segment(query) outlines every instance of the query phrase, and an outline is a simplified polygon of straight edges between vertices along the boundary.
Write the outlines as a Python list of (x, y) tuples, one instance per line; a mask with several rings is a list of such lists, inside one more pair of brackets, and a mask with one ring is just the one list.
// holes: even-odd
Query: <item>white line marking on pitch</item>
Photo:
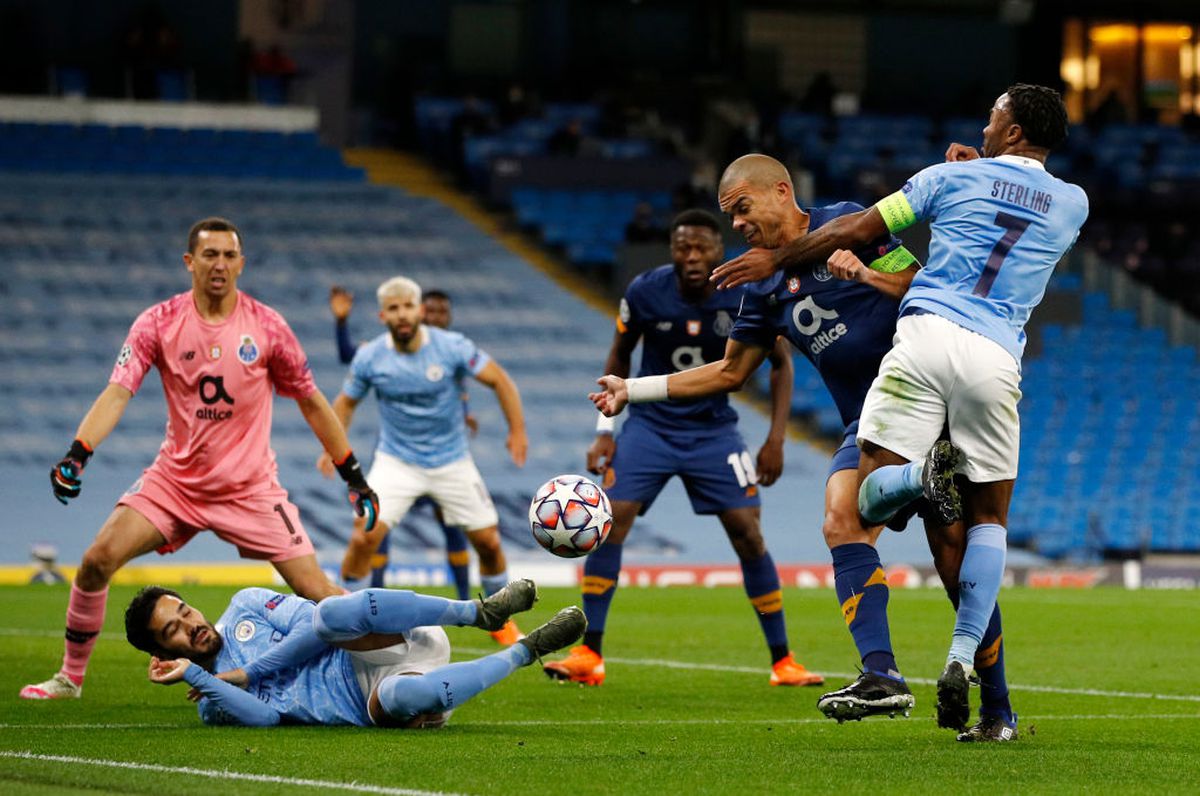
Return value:
[[(1014, 690), (1068, 695), (1192, 702), (1200, 702), (1200, 695), (1174, 694), (1162, 694), (1147, 692), (1110, 691), (1106, 690), (1035, 685), (1009, 684), (1010, 690)], [(767, 673), (766, 667), (741, 666), (656, 659), (644, 659), (608, 657), (607, 662), (628, 665), (653, 666), (670, 669), (727, 672), (761, 675)], [(0, 627), (0, 636), (22, 636), (61, 637), (61, 632), (33, 629), (9, 628)], [(455, 652), (479, 655), (486, 655), (495, 652), (495, 648), (456, 647)], [(858, 676), (858, 672), (823, 672), (828, 677), (852, 680)], [(936, 679), (909, 677), (908, 682), (920, 685), (935, 685)], [(100, 638), (122, 638), (119, 633), (102, 633)]]
[[(466, 719), (451, 726), (509, 727), (562, 726), (585, 726), (636, 725), (640, 726), (788, 725), (832, 724), (829, 718), (808, 718), (781, 717), (770, 719), (765, 718), (697, 719), (675, 719), (609, 720), (605, 719), (549, 720), (488, 720), (478, 721)], [(1200, 714), (1090, 714), (1068, 715), (1021, 715), (1022, 723), (1049, 721), (1138, 720), (1200, 720)], [(117, 725), (101, 724), (79, 724), (65, 725), (43, 724), (0, 724), (0, 729), (50, 730), (75, 729), (182, 729), (204, 728), (201, 724), (183, 726), (146, 723)], [(0, 756), (13, 756), (14, 753), (0, 751)], [(421, 793), (417, 791), (401, 791), (405, 793)], [(920, 721), (920, 717), (910, 720)]]
[[(1108, 691), (1096, 689), (1086, 689), (1049, 686), (1009, 684), (1010, 690), (1018, 690), (1069, 695), (1164, 700), (1171, 701), (1200, 702), (1200, 695), (1159, 694), (1147, 692)], [(727, 672), (761, 675), (768, 673), (766, 667), (753, 667), (653, 659), (642, 659), (607, 657), (606, 662), (631, 665), (653, 666), (670, 669)], [(823, 672), (827, 677), (853, 680), (858, 676), (858, 672)], [(482, 655), (491, 654), (494, 649), (456, 647), (454, 651)], [(907, 682), (921, 685), (935, 685), (936, 679), (908, 677)]]
[(235, 780), (316, 788), (324, 790), (337, 790), (397, 796), (454, 796), (444, 791), (430, 791), (318, 780), (246, 773), (222, 770), (199, 769), (191, 767), (178, 767), (112, 760), (96, 759), (68, 756), (38, 754), (26, 751), (0, 751), (0, 757), (46, 762), (57, 762), (88, 765), (131, 770), (151, 771), (159, 773), (182, 774), (205, 777), (221, 780)]

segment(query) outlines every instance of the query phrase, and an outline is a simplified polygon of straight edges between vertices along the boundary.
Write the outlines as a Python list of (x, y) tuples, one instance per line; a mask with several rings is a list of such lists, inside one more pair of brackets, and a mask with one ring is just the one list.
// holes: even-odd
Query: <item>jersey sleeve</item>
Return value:
[(477, 346), (471, 339), (460, 335), (453, 343), (455, 366), (456, 371), (468, 373), (472, 376), (476, 376), (493, 360), (488, 354)]
[(272, 340), (271, 358), (269, 364), (269, 374), (276, 393), (284, 397), (298, 399), (306, 398), (318, 391), (306, 356), (301, 345), (290, 327), (281, 315), (271, 312), (263, 322), (268, 324)]
[(184, 672), (184, 680), (202, 693), (198, 708), (201, 719), (205, 724), (216, 725), (273, 726), (280, 724), (281, 714), (275, 709), (238, 687), (219, 679), (193, 662)]
[(132, 325), (120, 350), (108, 381), (124, 387), (132, 393), (136, 393), (150, 367), (159, 359), (160, 347), (155, 308), (153, 307), (141, 313)]
[(936, 215), (936, 202), (944, 182), (946, 164), (936, 164), (925, 169), (912, 176), (900, 190), (879, 201), (875, 206), (880, 212), (889, 231), (893, 233), (900, 231), (919, 221), (931, 219)]
[(730, 339), (770, 351), (774, 346), (779, 333), (774, 322), (767, 315), (766, 296), (758, 294), (749, 288), (744, 288), (736, 320), (730, 335)]
[(646, 299), (645, 278), (640, 276), (630, 283), (624, 295), (620, 301), (616, 321), (616, 328), (623, 334), (632, 334), (638, 337), (643, 336), (645, 320), (647, 313), (645, 305)]

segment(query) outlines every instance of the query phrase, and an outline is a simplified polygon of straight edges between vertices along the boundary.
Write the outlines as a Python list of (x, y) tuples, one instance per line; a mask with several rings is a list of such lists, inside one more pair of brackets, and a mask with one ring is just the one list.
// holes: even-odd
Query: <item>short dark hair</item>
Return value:
[(205, 231), (231, 232), (236, 235), (240, 247), (242, 240), (242, 236), (235, 224), (227, 219), (215, 216), (202, 219), (193, 224), (188, 234), (188, 253), (194, 252), (198, 244), (199, 234)]
[(452, 303), (451, 297), (444, 291), (437, 289), (423, 290), (422, 301), (425, 301), (431, 299), (438, 299), (446, 301), (448, 303)]
[(1062, 145), (1068, 134), (1068, 118), (1066, 109), (1059, 92), (1044, 86), (1019, 83), (1009, 87), (1006, 92), (1010, 101), (1010, 112), (1015, 123), (1021, 126), (1026, 140), (1032, 145), (1049, 149), (1054, 149)]
[(672, 232), (681, 226), (697, 226), (709, 228), (720, 237), (721, 231), (721, 226), (716, 216), (706, 210), (693, 208), (681, 212), (673, 218), (669, 228)]
[(164, 596), (172, 596), (182, 600), (177, 592), (161, 586), (147, 586), (137, 593), (127, 608), (125, 614), (125, 622), (126, 636), (129, 643), (137, 649), (152, 655), (158, 654), (162, 649), (157, 639), (148, 626), (150, 618), (160, 598)]

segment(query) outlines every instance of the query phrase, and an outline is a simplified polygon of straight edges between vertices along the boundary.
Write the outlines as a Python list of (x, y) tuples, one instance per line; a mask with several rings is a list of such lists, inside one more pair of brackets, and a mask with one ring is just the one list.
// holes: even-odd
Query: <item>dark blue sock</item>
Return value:
[(835, 580), (835, 587), (844, 618), (851, 633), (866, 670), (889, 676), (899, 677), (899, 670), (892, 649), (886, 611), (889, 595), (887, 581), (876, 548), (864, 543), (852, 543), (836, 546), (831, 551)]
[(789, 652), (780, 581), (778, 572), (769, 553), (765, 553), (762, 557), (751, 561), (740, 561), (746, 593), (757, 615), (774, 663), (787, 656)]
[[(980, 712), (997, 714), (1011, 720), (1012, 711), (1005, 671), (1001, 611), (996, 603), (975, 658), (975, 670), (980, 679), (981, 691), (981, 703)], [(958, 609), (958, 591), (947, 592), (950, 599), (956, 610)]]
[(588, 623), (588, 629), (584, 637), (584, 644), (598, 654), (602, 656), (602, 640), (608, 611), (618, 585), (623, 545), (607, 541), (597, 550), (586, 558), (584, 566), (584, 576), (581, 590), (584, 610)]
[(458, 599), (463, 600), (470, 598), (468, 541), (466, 535), (459, 527), (447, 525), (439, 517), (446, 540), (447, 562), (456, 588)]
[(385, 533), (377, 550), (371, 559), (370, 586), (374, 588), (382, 588), (386, 586), (386, 572), (389, 559), (390, 533)]

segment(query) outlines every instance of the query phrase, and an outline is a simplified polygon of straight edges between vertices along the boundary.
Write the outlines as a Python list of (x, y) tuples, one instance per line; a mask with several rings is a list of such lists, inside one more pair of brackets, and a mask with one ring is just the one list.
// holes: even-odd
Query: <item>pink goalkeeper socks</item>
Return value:
[(65, 651), (61, 671), (78, 685), (82, 684), (89, 659), (99, 633), (103, 625), (108, 592), (108, 587), (96, 592), (85, 592), (72, 583), (66, 618)]

